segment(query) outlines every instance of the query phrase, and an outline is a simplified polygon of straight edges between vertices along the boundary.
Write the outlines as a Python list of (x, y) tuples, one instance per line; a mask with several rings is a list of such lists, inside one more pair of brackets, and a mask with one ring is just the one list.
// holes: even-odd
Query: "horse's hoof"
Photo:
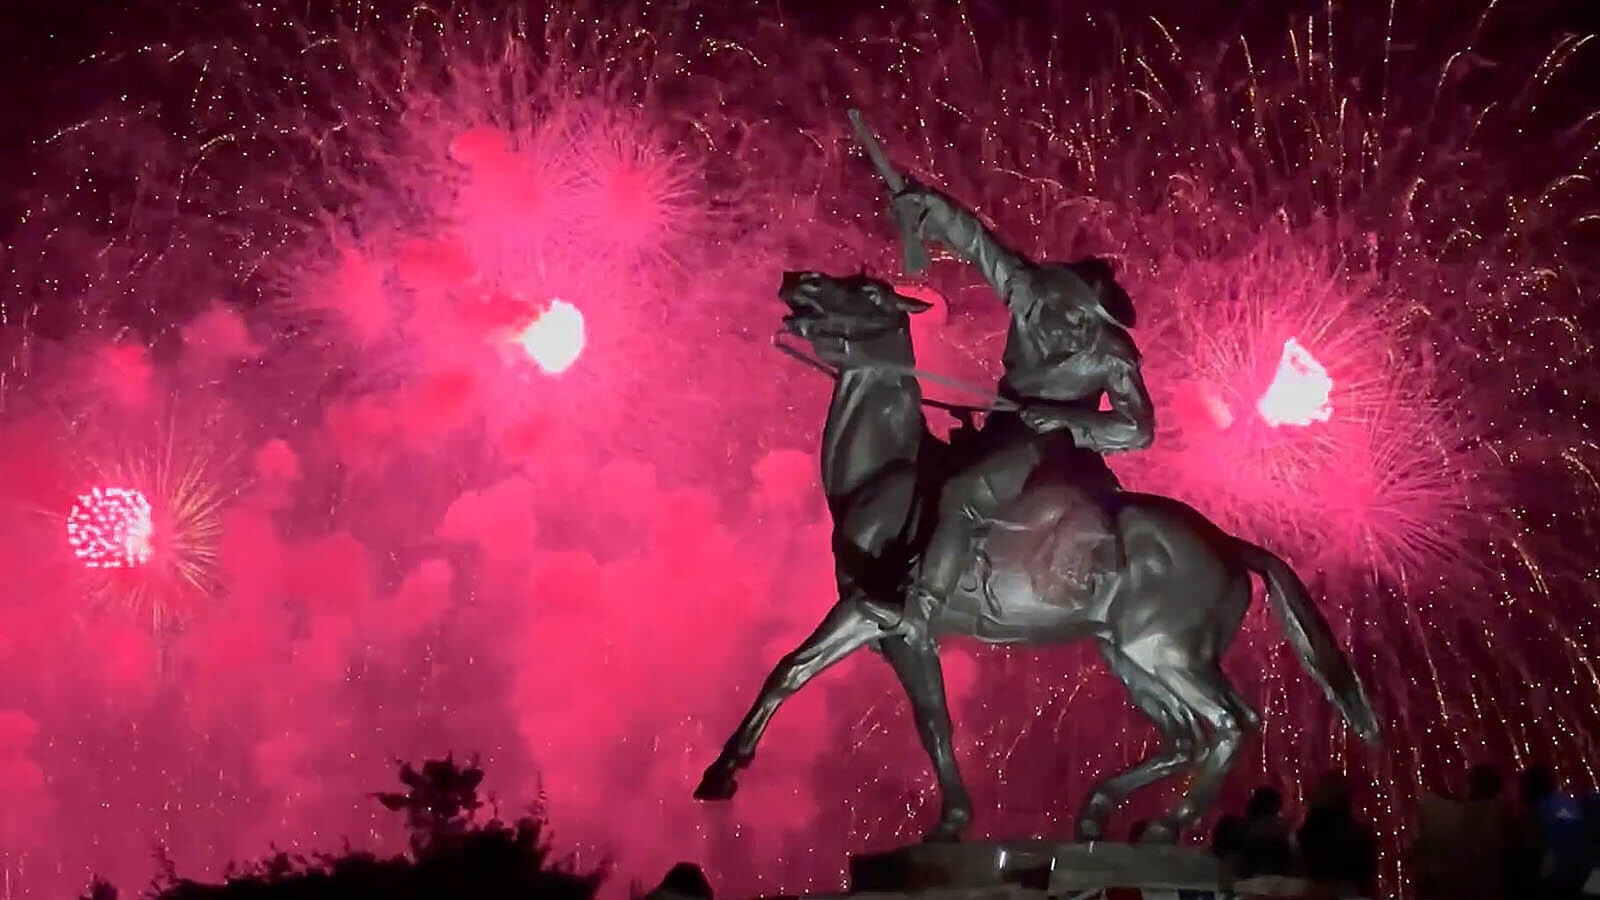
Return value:
[(1113, 808), (1109, 798), (1097, 788), (1085, 800), (1076, 824), (1076, 841), (1081, 842), (1101, 841), (1106, 839), (1106, 830)]
[(924, 843), (948, 843), (959, 842), (964, 836), (971, 822), (972, 817), (969, 810), (956, 809), (945, 813), (938, 824), (923, 837)]
[(1147, 828), (1139, 842), (1148, 844), (1169, 845), (1177, 843), (1180, 829), (1178, 824), (1169, 820), (1162, 820), (1153, 823)]
[(735, 775), (736, 766), (729, 762), (719, 759), (707, 768), (693, 795), (696, 800), (707, 802), (718, 802), (730, 800), (736, 792), (737, 786)]

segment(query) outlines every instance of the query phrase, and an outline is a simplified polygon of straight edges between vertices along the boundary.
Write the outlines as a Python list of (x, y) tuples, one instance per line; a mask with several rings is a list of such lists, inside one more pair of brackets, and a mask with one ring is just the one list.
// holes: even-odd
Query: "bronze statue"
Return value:
[[(815, 631), (776, 666), (742, 723), (704, 775), (694, 795), (701, 800), (728, 800), (736, 789), (735, 774), (752, 762), (760, 737), (780, 705), (821, 671), (869, 644), (887, 658), (909, 695), (921, 740), (934, 765), (942, 795), (942, 813), (927, 840), (958, 840), (971, 824), (971, 804), (956, 763), (936, 641), (943, 634), (966, 634), (987, 642), (1041, 644), (1093, 638), (1135, 705), (1153, 720), (1163, 739), (1162, 751), (1126, 771), (1102, 779), (1092, 789), (1076, 822), (1080, 840), (1103, 839), (1112, 811), (1137, 788), (1188, 769), (1194, 775), (1180, 803), (1146, 831), (1146, 841), (1172, 841), (1209, 808), (1246, 735), (1258, 727), (1258, 717), (1223, 675), (1219, 664), (1251, 600), (1250, 572), (1262, 576), (1281, 625), (1308, 672), (1361, 737), (1375, 743), (1379, 729), (1364, 690), (1297, 575), (1275, 554), (1226, 533), (1193, 509), (1170, 498), (1106, 488), (1099, 473), (1050, 464), (1034, 466), (1031, 474), (1001, 473), (1027, 486), (982, 518), (948, 595), (912, 614), (897, 614), (926, 542), (947, 518), (973, 516), (944, 504), (940, 487), (966, 463), (927, 431), (914, 363), (909, 314), (927, 307), (864, 275), (841, 278), (805, 272), (786, 274), (779, 295), (790, 308), (783, 325), (838, 372), (822, 443), (822, 481), (832, 517), (839, 599)], [(1122, 549), (1115, 559), (1100, 554), (1098, 577), (1082, 579), (1080, 529), (1103, 521)], [(986, 466), (992, 448), (1032, 441), (1027, 429), (1006, 428), (982, 439), (978, 458)]]
[[(1142, 378), (1139, 354), (1125, 329), (1134, 323), (1133, 307), (1105, 261), (1093, 258), (1070, 264), (1034, 264), (1004, 247), (973, 215), (940, 194), (912, 186), (896, 195), (895, 203), (920, 238), (936, 240), (979, 267), (1012, 312), (999, 395), (1013, 402), (1020, 412), (990, 414), (975, 445), (975, 458), (960, 461), (958, 472), (942, 484), (940, 508), (967, 510), (967, 515), (941, 517), (928, 543), (907, 599), (908, 613), (943, 604), (965, 564), (976, 528), (990, 527), (993, 511), (1016, 498), (1039, 468), (1070, 470), (1081, 501), (1071, 505), (1078, 558), (1056, 557), (1064, 577), (1084, 583), (1120, 572), (1122, 548), (1102, 498), (1121, 489), (1103, 456), (1107, 454), (1148, 447), (1155, 436), (1152, 404)], [(1099, 409), (1104, 396), (1109, 409)]]
[(1243, 739), (1260, 722), (1219, 668), (1251, 599), (1250, 573), (1261, 574), (1280, 622), (1309, 673), (1362, 738), (1376, 742), (1379, 728), (1362, 686), (1296, 574), (1277, 555), (1225, 533), (1195, 510), (1170, 498), (1124, 491), (1102, 455), (1150, 446), (1154, 417), (1131, 336), (1134, 306), (1103, 260), (1037, 264), (1001, 243), (968, 209), (899, 175), (853, 110), (851, 122), (891, 193), (909, 270), (924, 265), (922, 241), (932, 239), (978, 267), (1012, 312), (999, 395), (980, 432), (946, 445), (927, 431), (910, 334), (910, 315), (927, 307), (864, 275), (841, 279), (811, 272), (787, 273), (779, 294), (789, 308), (784, 330), (804, 340), (837, 378), (821, 446), (822, 480), (834, 524), (833, 545), (840, 598), (814, 633), (777, 665), (751, 709), (695, 791), (700, 800), (728, 799), (780, 703), (821, 671), (864, 645), (882, 651), (907, 690), (923, 744), (934, 764), (942, 794), (942, 814), (928, 840), (957, 840), (971, 823), (971, 805), (955, 761), (936, 641), (942, 634), (965, 634), (990, 643), (1053, 643), (1092, 637), (1133, 701), (1158, 726), (1163, 751), (1094, 785), (1076, 822), (1080, 840), (1102, 839), (1112, 811), (1135, 789), (1187, 769), (1194, 775), (1180, 804), (1146, 831), (1146, 841), (1172, 841), (1210, 807)]
[(1065, 511), (1073, 521), (1056, 532), (1069, 543), (1055, 545), (1053, 572), (1083, 587), (1120, 571), (1122, 548), (1102, 498), (1121, 489), (1103, 455), (1150, 446), (1155, 430), (1152, 402), (1143, 382), (1139, 354), (1127, 330), (1135, 326), (1135, 308), (1105, 260), (1036, 264), (1005, 245), (973, 214), (944, 195), (917, 185), (894, 170), (856, 110), (848, 111), (853, 128), (892, 195), (892, 213), (901, 230), (908, 273), (926, 267), (923, 241), (935, 241), (978, 268), (1011, 312), (999, 394), (1015, 412), (991, 416), (940, 490), (939, 508), (964, 510), (966, 515), (940, 517), (923, 551), (902, 610), (868, 599), (868, 609), (886, 624), (896, 624), (901, 613), (920, 617), (944, 602), (972, 551), (982, 554), (981, 539), (994, 526), (1015, 530), (1015, 525), (990, 518), (997, 509), (1016, 498), (1040, 466), (1074, 471), (1077, 500)]

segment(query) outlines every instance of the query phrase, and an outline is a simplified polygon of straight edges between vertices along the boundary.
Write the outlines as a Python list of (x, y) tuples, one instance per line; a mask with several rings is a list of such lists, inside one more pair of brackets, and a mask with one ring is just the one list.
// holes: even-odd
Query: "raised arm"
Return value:
[(1030, 286), (1033, 264), (1020, 254), (1004, 245), (973, 213), (939, 192), (908, 183), (906, 189), (894, 198), (897, 213), (912, 224), (920, 238), (941, 244), (967, 262), (975, 264), (1015, 315), (1026, 315), (1034, 302), (1034, 293)]
[(1103, 454), (1148, 448), (1153, 442), (1155, 428), (1153, 406), (1136, 361), (1118, 356), (1106, 358), (1104, 386), (1110, 409), (1093, 411), (1045, 405), (1031, 407), (1023, 412), (1023, 419), (1036, 431), (1047, 433), (1064, 429), (1069, 430), (1077, 446)]

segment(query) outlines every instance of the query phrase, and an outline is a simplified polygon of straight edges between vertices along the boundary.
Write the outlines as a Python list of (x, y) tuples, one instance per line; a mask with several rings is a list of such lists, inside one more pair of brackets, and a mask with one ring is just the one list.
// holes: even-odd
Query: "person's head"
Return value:
[(1075, 352), (1092, 345), (1105, 323), (1129, 329), (1135, 325), (1136, 315), (1131, 299), (1117, 283), (1111, 266), (1105, 259), (1091, 257), (1072, 263), (1046, 263), (1040, 267), (1038, 278), (1042, 302), (1038, 322), (1044, 340), (1052, 352)]
[(1264, 818), (1278, 815), (1282, 811), (1283, 801), (1282, 793), (1271, 787), (1263, 786), (1255, 789), (1252, 793), (1246, 806), (1246, 816), (1251, 819)]
[(1336, 772), (1328, 772), (1320, 777), (1313, 788), (1308, 803), (1310, 807), (1323, 809), (1341, 809), (1348, 808), (1348, 787), (1344, 776)]
[(1468, 800), (1478, 801), (1496, 799), (1501, 796), (1503, 788), (1503, 779), (1497, 767), (1487, 762), (1472, 767), (1468, 774)]
[(1541, 764), (1532, 766), (1525, 770), (1521, 778), (1521, 788), (1524, 801), (1531, 805), (1536, 805), (1556, 792), (1556, 782), (1552, 772), (1549, 767)]
[(671, 868), (656, 891), (660, 893), (669, 893), (677, 897), (701, 900), (712, 900), (713, 892), (708, 880), (700, 866), (687, 862), (680, 862)]
[(1129, 831), (1129, 843), (1136, 843), (1140, 841), (1148, 830), (1150, 826), (1150, 821), (1142, 819), (1134, 822)]

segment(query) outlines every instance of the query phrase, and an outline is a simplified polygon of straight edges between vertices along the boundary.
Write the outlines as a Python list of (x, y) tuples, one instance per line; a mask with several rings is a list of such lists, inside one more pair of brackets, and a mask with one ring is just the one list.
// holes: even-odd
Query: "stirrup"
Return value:
[(937, 611), (948, 603), (948, 596), (944, 593), (934, 589), (921, 582), (915, 582), (903, 593), (906, 616), (913, 616), (924, 623), (931, 622)]

